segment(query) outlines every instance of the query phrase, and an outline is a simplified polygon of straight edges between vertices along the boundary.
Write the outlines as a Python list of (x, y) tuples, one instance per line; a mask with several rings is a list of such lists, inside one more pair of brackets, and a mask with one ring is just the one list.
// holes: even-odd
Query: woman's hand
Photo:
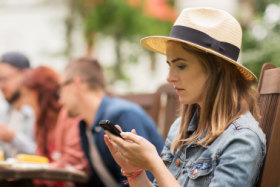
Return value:
[[(151, 171), (157, 160), (161, 160), (154, 145), (144, 138), (140, 136), (136, 135), (135, 130), (131, 131), (133, 132), (122, 132), (121, 135), (123, 139), (113, 135), (108, 132), (106, 132), (110, 138), (111, 142), (108, 137), (107, 141), (105, 138), (105, 141), (110, 150), (114, 158), (117, 159), (122, 158), (123, 161), (125, 161), (126, 165), (130, 167), (135, 168), (134, 170), (141, 168), (142, 169), (149, 170)], [(120, 161), (116, 160), (119, 165), (126, 171), (127, 171), (119, 162)], [(106, 142), (111, 143), (109, 146)]]
[[(122, 132), (121, 134), (122, 138), (114, 135), (107, 131), (104, 138), (107, 145), (111, 153), (116, 161), (120, 166), (124, 170), (127, 172), (131, 172), (135, 171), (139, 169), (149, 170), (154, 176), (157, 181), (159, 186), (166, 187), (181, 187), (174, 177), (166, 167), (161, 159), (158, 154), (154, 145), (144, 138), (140, 136), (136, 135), (135, 129), (130, 132)], [(153, 186), (149, 180), (144, 172), (141, 175), (130, 182), (130, 186)]]
[[(106, 132), (106, 135), (104, 135), (104, 140), (112, 155), (114, 159), (121, 168), (127, 172), (132, 172), (140, 168), (136, 168), (130, 165), (127, 161), (122, 155), (119, 151), (118, 146), (117, 144), (116, 144), (112, 141), (110, 139), (118, 138), (122, 140), (122, 139), (112, 134), (108, 131), (104, 131)], [(121, 129), (117, 124), (116, 127), (121, 131), (122, 131)], [(132, 133), (136, 133), (135, 130), (132, 130)]]

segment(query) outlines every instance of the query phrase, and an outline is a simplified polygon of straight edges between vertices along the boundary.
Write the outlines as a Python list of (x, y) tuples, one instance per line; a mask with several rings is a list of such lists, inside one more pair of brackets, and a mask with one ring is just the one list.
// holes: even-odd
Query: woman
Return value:
[(36, 118), (35, 133), (35, 137), (37, 144), (37, 148), (36, 153), (40, 155), (47, 156), (52, 163), (53, 159), (52, 154), (54, 150), (54, 132), (56, 124), (58, 118), (58, 114), (61, 108), (61, 106), (58, 101), (59, 99), (57, 92), (57, 86), (59, 82), (59, 76), (56, 72), (51, 69), (43, 66), (27, 71), (22, 84), (21, 95), (26, 98), (25, 101), (29, 102), (33, 108), (35, 112)]
[[(42, 66), (27, 71), (22, 83), (21, 96), (24, 97), (23, 101), (33, 107), (36, 116), (35, 133), (35, 137), (37, 144), (36, 154), (47, 157), (50, 161), (52, 168), (65, 168), (70, 167), (82, 170), (85, 170), (87, 164), (85, 157), (81, 148), (78, 127), (79, 117), (75, 118), (69, 118), (66, 109), (62, 107), (59, 101), (58, 90), (60, 79), (59, 75), (55, 71), (50, 68)], [(60, 182), (44, 182), (36, 181), (36, 186), (47, 184), (50, 186), (64, 186), (64, 184)]]
[[(183, 10), (173, 26), (169, 37), (153, 36), (142, 39), (141, 44), (151, 50), (162, 54), (166, 54), (169, 71), (167, 81), (173, 84), (182, 106), (181, 117), (175, 121), (170, 130), (161, 157), (156, 154), (155, 149), (148, 141), (132, 132), (121, 132), (122, 138), (117, 137), (108, 132), (104, 138), (114, 158), (122, 168), (123, 173), (128, 179), (130, 186), (164, 186), (168, 187), (183, 186), (253, 186), (256, 182), (265, 154), (265, 136), (258, 125), (259, 111), (256, 100), (256, 92), (253, 86), (257, 79), (253, 73), (237, 62), (241, 45), (242, 32), (239, 23), (225, 11), (209, 8), (190, 8)], [(149, 170), (155, 178), (154, 184), (149, 182), (143, 170)]]

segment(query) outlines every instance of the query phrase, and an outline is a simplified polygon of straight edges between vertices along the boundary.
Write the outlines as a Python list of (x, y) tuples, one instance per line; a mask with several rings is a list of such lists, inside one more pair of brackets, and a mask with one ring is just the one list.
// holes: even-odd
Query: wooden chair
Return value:
[(260, 121), (260, 126), (263, 130), (266, 135), (267, 143), (267, 152), (261, 174), (259, 178), (258, 186), (265, 187), (279, 187), (280, 185), (280, 132), (280, 68), (275, 68), (275, 64), (267, 63), (263, 65), (259, 82), (258, 86), (258, 90), (260, 95), (259, 102), (260, 106), (260, 110), (262, 117)]

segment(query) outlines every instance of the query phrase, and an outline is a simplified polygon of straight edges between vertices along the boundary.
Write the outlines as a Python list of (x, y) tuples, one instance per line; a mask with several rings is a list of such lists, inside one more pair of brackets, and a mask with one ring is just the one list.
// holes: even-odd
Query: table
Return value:
[(81, 171), (75, 170), (57, 169), (43, 168), (38, 169), (36, 168), (14, 168), (10, 167), (4, 168), (6, 167), (0, 167), (0, 181), (3, 180), (7, 181), (8, 180), (25, 180), (29, 181), (35, 179), (51, 180), (60, 181), (68, 181), (80, 183), (84, 183), (88, 181), (88, 175), (85, 173)]

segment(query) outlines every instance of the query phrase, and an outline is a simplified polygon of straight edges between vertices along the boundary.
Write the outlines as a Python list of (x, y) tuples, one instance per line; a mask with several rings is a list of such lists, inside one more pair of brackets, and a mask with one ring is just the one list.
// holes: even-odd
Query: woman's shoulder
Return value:
[(258, 152), (259, 151), (265, 154), (266, 150), (266, 139), (265, 134), (264, 134), (259, 126), (259, 124), (254, 118), (250, 112), (247, 112), (231, 123), (227, 129), (211, 144), (211, 147), (215, 149), (216, 151), (216, 148), (222, 152), (226, 150), (230, 147), (240, 148), (243, 147), (242, 149), (245, 147), (251, 147), (249, 148), (254, 149)]
[(257, 137), (258, 137), (260, 141), (264, 144), (266, 143), (266, 137), (259, 125), (259, 124), (250, 112), (248, 111), (237, 119), (230, 125), (229, 130), (233, 131), (236, 133), (244, 133), (253, 134)]

